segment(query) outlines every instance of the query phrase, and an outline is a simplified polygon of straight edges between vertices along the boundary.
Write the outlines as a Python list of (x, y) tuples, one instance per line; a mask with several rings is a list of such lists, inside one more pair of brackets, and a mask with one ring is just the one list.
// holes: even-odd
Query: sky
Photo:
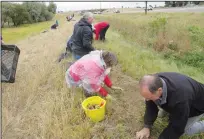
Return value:
[[(124, 7), (128, 7), (132, 8), (138, 6), (144, 7), (145, 6), (145, 2), (101, 2), (101, 5), (100, 5), (100, 2), (54, 2), (57, 6), (57, 11), (69, 11), (92, 9), (100, 9), (100, 7), (101, 6), (101, 8), (113, 8), (113, 7), (117, 8), (121, 8), (122, 6)], [(154, 5), (160, 6), (164, 6), (164, 3), (166, 2), (148, 2), (148, 5), (156, 6)]]
[[(138, 6), (143, 7), (145, 7), (145, 2), (54, 2), (57, 6), (57, 11), (74, 11), (79, 10), (96, 9), (100, 9), (100, 7), (103, 8), (121, 8), (123, 6), (125, 9), (126, 7), (133, 8)], [(148, 2), (147, 6), (148, 5), (157, 6), (164, 6), (165, 4), (165, 2)], [(45, 2), (47, 6), (49, 3), (49, 2)], [(14, 2), (17, 3), (23, 3), (21, 2)]]

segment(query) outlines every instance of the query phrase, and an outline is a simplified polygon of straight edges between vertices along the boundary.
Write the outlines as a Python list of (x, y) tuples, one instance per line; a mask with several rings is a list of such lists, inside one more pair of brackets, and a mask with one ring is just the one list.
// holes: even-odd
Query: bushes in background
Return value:
[(12, 25), (17, 26), (18, 26), (25, 23), (33, 23), (45, 21), (51, 20), (56, 12), (57, 6), (52, 2), (51, 1), (47, 7), (44, 2), (24, 2), (21, 4), (14, 3), (8, 2), (2, 2), (2, 14), (1, 27), (5, 27), (3, 26), (7, 23), (8, 26)]

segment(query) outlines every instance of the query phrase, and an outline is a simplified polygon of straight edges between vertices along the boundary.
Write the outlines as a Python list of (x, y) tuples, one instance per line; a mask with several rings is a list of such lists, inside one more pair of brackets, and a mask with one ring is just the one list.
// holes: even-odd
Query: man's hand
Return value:
[(136, 133), (136, 139), (144, 139), (149, 138), (150, 134), (150, 129), (148, 128), (143, 128), (142, 130)]
[(112, 86), (111, 89), (118, 90), (124, 91), (123, 90), (123, 89), (119, 87), (115, 86)]

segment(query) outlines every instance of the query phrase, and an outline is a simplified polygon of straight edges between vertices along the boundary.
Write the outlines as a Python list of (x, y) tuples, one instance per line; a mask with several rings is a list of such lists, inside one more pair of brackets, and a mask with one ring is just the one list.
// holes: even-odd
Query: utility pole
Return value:
[(100, 3), (100, 12), (101, 10), (101, 1)]
[(146, 5), (145, 10), (145, 14), (147, 14), (147, 0), (145, 3)]

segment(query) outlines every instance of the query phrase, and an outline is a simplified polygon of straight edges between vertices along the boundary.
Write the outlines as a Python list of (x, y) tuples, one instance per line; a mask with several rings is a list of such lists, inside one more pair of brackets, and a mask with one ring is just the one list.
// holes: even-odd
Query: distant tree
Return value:
[(54, 15), (53, 13), (46, 11), (45, 13), (45, 17), (46, 21), (48, 21), (52, 19)]
[[(179, 7), (186, 6), (189, 2), (187, 1), (166, 1), (165, 3), (165, 7)], [(196, 2), (191, 2), (192, 3), (196, 5), (200, 4), (200, 1), (194, 1)]]
[(40, 2), (23, 2), (23, 4), (28, 12), (31, 20), (30, 22), (32, 23), (35, 22), (39, 22), (40, 20), (41, 10), (41, 6)]
[(52, 19), (54, 15), (53, 13), (48, 11), (48, 7), (46, 7), (45, 3), (42, 3), (41, 6), (41, 12), (40, 21), (47, 21)]
[(53, 13), (54, 15), (56, 12), (57, 7), (56, 4), (54, 2), (50, 2), (48, 6), (48, 11)]
[(51, 12), (49, 12), (49, 10), (54, 12), (55, 8), (56, 7), (52, 6), (52, 4), (47, 7), (44, 2), (26, 2), (22, 3), (24, 4), (26, 8), (30, 15), (31, 21), (32, 22), (39, 22), (51, 20), (53, 17), (53, 13)]
[(23, 2), (23, 4), (12, 3), (8, 2), (3, 2), (1, 3), (2, 11), (2, 15), (1, 26), (3, 27), (5, 23), (8, 23), (13, 22), (14, 24), (14, 26), (18, 26), (18, 25), (26, 23), (30, 23), (46, 21), (51, 20), (56, 12), (57, 5), (52, 2), (50, 2), (49, 6), (46, 6), (44, 2)]
[(9, 22), (13, 21), (12, 20), (11, 17), (13, 8), (12, 10), (12, 3), (6, 2), (2, 2), (1, 8), (2, 6), (2, 11), (0, 12), (2, 12), (1, 16), (2, 14), (1, 19), (1, 27), (4, 27), (4, 25), (7, 21), (9, 26)]
[(23, 23), (28, 21), (29, 19), (29, 14), (23, 5), (19, 4), (13, 4), (13, 8), (11, 18), (14, 24), (14, 26), (17, 26), (23, 24)]
[(194, 1), (193, 4), (198, 5), (200, 4), (200, 1)]
[(40, 17), (39, 21), (42, 22), (43, 21), (47, 21), (45, 17), (46, 17), (46, 12), (48, 12), (48, 10), (45, 4), (46, 3), (43, 3), (39, 6), (41, 6), (41, 10)]

